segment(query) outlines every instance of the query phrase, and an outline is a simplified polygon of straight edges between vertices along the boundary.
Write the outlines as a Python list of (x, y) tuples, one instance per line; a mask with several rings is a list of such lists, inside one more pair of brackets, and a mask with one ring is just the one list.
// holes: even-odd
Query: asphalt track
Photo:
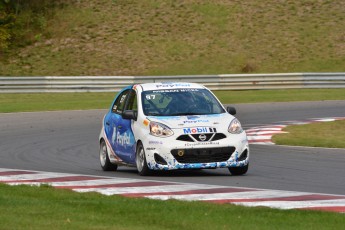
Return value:
[[(90, 110), (86, 111), (68, 111), (46, 112), (0, 114), (0, 168), (7, 168), (82, 174), (128, 178), (143, 178), (138, 176), (135, 168), (119, 167), (118, 172), (103, 172), (99, 166), (98, 153), (98, 135), (105, 110)], [(153, 176), (144, 178), (154, 180), (206, 184), (295, 191), (345, 195), (345, 149), (332, 149), (255, 145), (251, 145), (251, 161), (248, 173), (243, 176), (230, 176), (228, 169), (158, 172)], [(278, 124), (285, 121), (327, 117), (345, 117), (345, 101), (323, 101), (321, 102), (269, 103), (251, 104), (242, 104), (234, 105), (238, 112), (237, 116), (245, 128), (249, 128), (269, 124)]]

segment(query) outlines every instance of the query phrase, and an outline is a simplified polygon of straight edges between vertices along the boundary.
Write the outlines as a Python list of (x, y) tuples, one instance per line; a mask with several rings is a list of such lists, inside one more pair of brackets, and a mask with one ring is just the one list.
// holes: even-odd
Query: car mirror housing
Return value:
[(234, 115), (236, 114), (236, 109), (234, 107), (228, 106), (226, 109), (229, 114)]
[(136, 121), (137, 119), (137, 111), (133, 110), (126, 110), (122, 113), (122, 117), (125, 119), (134, 120)]

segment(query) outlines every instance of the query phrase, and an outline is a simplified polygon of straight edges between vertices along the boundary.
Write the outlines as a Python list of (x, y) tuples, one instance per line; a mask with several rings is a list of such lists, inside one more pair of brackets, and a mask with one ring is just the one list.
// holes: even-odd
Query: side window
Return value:
[(112, 111), (112, 112), (120, 114), (123, 112), (125, 105), (127, 97), (130, 91), (128, 90), (126, 91), (125, 91), (120, 95), (119, 96), (116, 100), (113, 106)]
[(129, 100), (127, 108), (129, 110), (133, 110), (137, 111), (137, 96), (135, 91), (133, 90), (131, 90), (129, 94)]

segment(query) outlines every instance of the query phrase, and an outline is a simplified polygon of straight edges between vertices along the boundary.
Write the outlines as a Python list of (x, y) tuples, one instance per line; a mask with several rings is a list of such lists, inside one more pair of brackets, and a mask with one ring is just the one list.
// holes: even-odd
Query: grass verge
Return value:
[[(63, 110), (96, 109), (104, 109), (109, 107), (116, 93), (63, 93), (29, 94), (0, 94), (0, 112), (4, 113), (9, 112), (40, 111)], [(286, 90), (259, 90), (237, 91), (215, 91), (216, 96), (225, 104), (242, 103), (277, 102), (302, 101), (338, 100), (345, 100), (345, 91), (342, 89), (288, 89)]]
[(266, 208), (250, 208), (228, 204), (221, 205), (199, 202), (185, 202), (174, 200), (162, 201), (139, 198), (127, 198), (119, 196), (105, 196), (94, 193), (76, 193), (69, 190), (59, 190), (48, 186), (32, 187), (23, 185), (17, 186), (11, 186), (0, 184), (0, 221), (2, 229), (131, 229), (341, 229), (345, 223), (343, 214), (301, 210), (281, 210)]
[(339, 120), (341, 121), (327, 122), (321, 122), (303, 125), (298, 125), (288, 126), (282, 130), (289, 133), (274, 135), (272, 139), (274, 143), (281, 145), (303, 146), (318, 147), (341, 148), (345, 148), (345, 120)]
[(0, 112), (4, 113), (9, 112), (21, 112), (42, 111), (65, 110), (74, 110), (97, 109), (104, 109), (109, 107), (116, 93), (57, 93), (35, 94), (0, 94)]
[[(3, 76), (113, 76), (178, 75), (236, 73), (327, 72), (344, 72), (345, 55), (344, 36), (345, 2), (342, 0), (306, 1), (246, 0), (234, 0), (230, 1), (220, 0), (207, 1), (203, 0), (183, 0), (175, 1), (153, 0), (138, 1), (130, 0), (66, 0), (16, 1), (12, 0), (4, 2), (19, 3), (31, 2), (46, 10), (35, 14), (25, 11), (19, 14), (15, 22), (20, 29), (16, 29), (18, 36), (11, 37), (11, 41), (16, 39), (12, 49), (8, 49), (5, 55), (0, 49), (0, 71)], [(48, 7), (59, 4), (54, 8)], [(19, 36), (21, 32), (26, 36)]]

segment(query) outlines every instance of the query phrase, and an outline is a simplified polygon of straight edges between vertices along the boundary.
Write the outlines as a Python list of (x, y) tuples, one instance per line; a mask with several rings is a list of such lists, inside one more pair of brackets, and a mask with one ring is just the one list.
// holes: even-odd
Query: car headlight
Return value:
[(234, 134), (238, 134), (243, 132), (243, 130), (241, 126), (241, 124), (238, 120), (238, 118), (237, 120), (236, 118), (232, 120), (228, 128), (228, 132)]
[(166, 137), (170, 136), (174, 134), (172, 130), (168, 127), (167, 126), (160, 123), (154, 122), (150, 122), (150, 134), (154, 136), (161, 137)]

